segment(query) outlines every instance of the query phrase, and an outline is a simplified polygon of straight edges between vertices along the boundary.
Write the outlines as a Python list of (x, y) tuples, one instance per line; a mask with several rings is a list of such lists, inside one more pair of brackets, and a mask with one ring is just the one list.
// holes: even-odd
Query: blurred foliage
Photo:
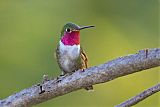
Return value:
[[(90, 64), (91, 66), (98, 65), (114, 58), (125, 55), (135, 53), (141, 49), (158, 47), (158, 42), (159, 38), (158, 31), (158, 0), (65, 0), (1, 0), (0, 3), (0, 74), (0, 99), (1, 99), (41, 81), (43, 74), (47, 74), (52, 77), (55, 77), (61, 73), (55, 60), (53, 55), (58, 42), (61, 29), (64, 24), (68, 22), (73, 22), (79, 25), (95, 25), (97, 28), (85, 30), (81, 32), (81, 43), (83, 47), (88, 55)], [(84, 90), (80, 90), (46, 102), (38, 105), (35, 107), (65, 107), (89, 107), (112, 107), (148, 88), (159, 82), (159, 68), (154, 68), (146, 71), (130, 75), (107, 83), (94, 86), (95, 91), (93, 93), (89, 93)], [(159, 103), (159, 95), (156, 94), (135, 106), (137, 107), (158, 107)]]

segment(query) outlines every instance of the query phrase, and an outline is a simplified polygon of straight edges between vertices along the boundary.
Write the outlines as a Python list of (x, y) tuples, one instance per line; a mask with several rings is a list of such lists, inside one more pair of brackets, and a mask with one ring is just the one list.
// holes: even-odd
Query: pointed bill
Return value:
[(83, 29), (95, 27), (96, 26), (83, 26), (79, 28), (79, 30), (83, 30)]

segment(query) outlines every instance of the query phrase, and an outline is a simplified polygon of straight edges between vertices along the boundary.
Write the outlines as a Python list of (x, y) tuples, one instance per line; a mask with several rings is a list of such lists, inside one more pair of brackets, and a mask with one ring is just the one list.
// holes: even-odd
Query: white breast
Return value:
[(69, 58), (74, 59), (78, 57), (80, 53), (80, 45), (72, 45), (74, 46), (64, 45), (60, 40), (60, 53), (66, 56), (67, 57), (71, 57)]
[(59, 44), (60, 42), (60, 48), (59, 46), (60, 51), (60, 55), (64, 56), (63, 57), (63, 63), (62, 63), (64, 68), (66, 71), (70, 71), (70, 67), (73, 66), (74, 66), (72, 60), (73, 60), (79, 57), (80, 53), (80, 45), (72, 45), (74, 46), (64, 45), (60, 40)]

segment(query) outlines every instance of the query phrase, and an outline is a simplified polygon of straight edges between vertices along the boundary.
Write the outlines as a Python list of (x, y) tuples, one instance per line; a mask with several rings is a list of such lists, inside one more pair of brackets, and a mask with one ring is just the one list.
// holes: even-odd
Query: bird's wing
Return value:
[[(83, 47), (80, 48), (81, 52), (81, 57), (83, 64), (84, 68), (82, 69), (87, 68), (88, 68), (88, 58), (83, 49), (81, 48)], [(87, 90), (93, 90), (93, 86), (91, 85), (84, 88)]]
[(84, 68), (88, 68), (88, 58), (84, 51), (82, 47), (80, 47), (81, 53), (80, 52), (81, 57), (84, 67)]

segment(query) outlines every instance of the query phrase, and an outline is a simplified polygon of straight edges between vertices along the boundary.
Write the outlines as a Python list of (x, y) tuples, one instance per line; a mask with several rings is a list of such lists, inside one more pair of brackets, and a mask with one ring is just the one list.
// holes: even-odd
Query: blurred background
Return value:
[[(31, 86), (41, 81), (44, 74), (47, 74), (51, 77), (55, 77), (61, 74), (60, 70), (54, 57), (54, 52), (60, 37), (60, 32), (64, 24), (68, 22), (73, 22), (79, 25), (94, 25), (97, 27), (93, 29), (83, 30), (81, 33), (81, 43), (89, 58), (90, 66), (98, 65), (118, 57), (135, 53), (139, 50), (147, 48), (152, 48), (159, 47), (158, 22), (158, 0), (1, 0), (0, 3), (0, 100), (23, 89)], [(120, 103), (150, 87), (156, 84), (160, 81), (159, 77), (160, 75), (158, 68), (151, 69), (141, 72), (117, 79), (107, 83), (96, 85), (94, 87), (95, 92), (89, 93), (84, 90), (80, 90), (37, 105), (34, 107), (108, 107), (112, 107)], [(139, 103), (134, 107), (156, 107), (160, 106), (160, 98), (159, 94), (156, 94)]]

